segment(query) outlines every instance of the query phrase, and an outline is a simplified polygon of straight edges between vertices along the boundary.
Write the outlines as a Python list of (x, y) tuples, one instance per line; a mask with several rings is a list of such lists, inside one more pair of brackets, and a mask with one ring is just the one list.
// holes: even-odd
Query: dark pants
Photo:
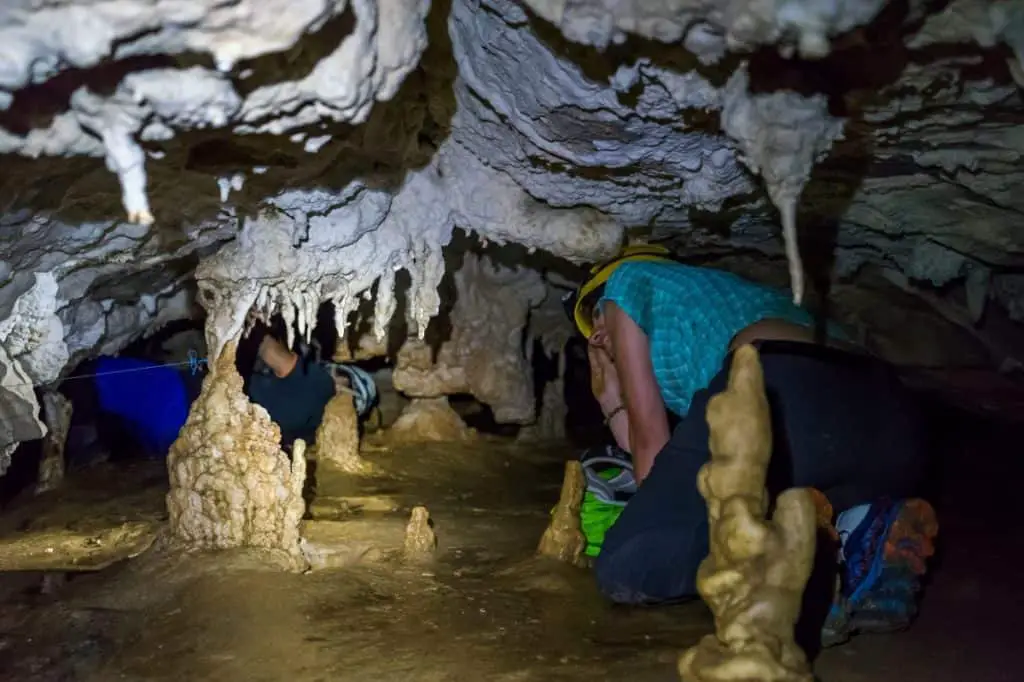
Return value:
[[(814, 487), (827, 495), (836, 513), (886, 497), (903, 498), (914, 495), (924, 475), (926, 443), (923, 419), (914, 397), (905, 389), (891, 367), (882, 361), (808, 344), (768, 341), (759, 345), (772, 418), (774, 445), (767, 486), (772, 497), (790, 487)], [(594, 569), (602, 591), (615, 602), (635, 604), (665, 602), (696, 596), (696, 570), (709, 551), (707, 510), (696, 486), (697, 471), (710, 459), (708, 426), (705, 417), (708, 400), (727, 387), (731, 355), (708, 387), (695, 395), (687, 418), (682, 420), (657, 458), (650, 473), (607, 535)]]

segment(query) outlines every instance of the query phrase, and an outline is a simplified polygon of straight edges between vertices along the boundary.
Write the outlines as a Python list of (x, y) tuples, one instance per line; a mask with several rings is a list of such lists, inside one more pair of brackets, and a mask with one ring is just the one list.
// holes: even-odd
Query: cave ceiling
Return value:
[(923, 292), (934, 307), (970, 326), (993, 304), (1009, 319), (1024, 319), (1024, 162), (1024, 118), (1020, 88), (1024, 81), (1024, 3), (983, 1), (665, 0), (446, 0), (7, 0), (0, 9), (0, 359), (5, 388), (54, 381), (83, 357), (116, 349), (174, 319), (191, 315), (197, 281), (214, 351), (243, 327), (246, 311), (281, 312), (303, 332), (315, 321), (318, 304), (331, 300), (341, 323), (371, 289), (375, 292), (373, 331), (382, 335), (396, 309), (395, 273), (410, 274), (406, 316), (420, 334), (438, 309), (444, 247), (458, 228), (494, 244), (515, 243), (582, 264), (613, 252), (626, 231), (665, 241), (692, 258), (758, 258), (786, 271), (787, 253), (779, 216), (794, 211), (807, 281), (885, 279), (903, 291)]

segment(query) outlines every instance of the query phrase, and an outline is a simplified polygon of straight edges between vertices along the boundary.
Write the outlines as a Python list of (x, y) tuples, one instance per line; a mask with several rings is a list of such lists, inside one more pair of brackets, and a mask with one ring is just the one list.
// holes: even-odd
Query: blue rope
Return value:
[(149, 367), (142, 367), (109, 371), (89, 374), (75, 375), (70, 376), (50, 382), (35, 384), (30, 382), (21, 384), (14, 384), (10, 387), (27, 386), (44, 386), (52, 384), (75, 380), (130, 373), (149, 371), (165, 367), (189, 367), (192, 376), (209, 367), (208, 358), (200, 357), (197, 351), (191, 348), (188, 352), (188, 360), (182, 362), (155, 364)]
[(190, 349), (188, 352), (188, 363), (192, 377), (195, 376), (203, 367), (208, 368), (208, 362), (207, 358), (200, 358), (194, 349)]

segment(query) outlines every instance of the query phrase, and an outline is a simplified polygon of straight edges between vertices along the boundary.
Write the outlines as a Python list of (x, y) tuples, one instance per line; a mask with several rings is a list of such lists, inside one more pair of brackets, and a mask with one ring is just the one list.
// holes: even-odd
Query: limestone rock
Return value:
[(302, 494), (306, 468), (305, 445), (301, 440), (294, 444), (291, 463), (280, 447), (280, 431), (262, 407), (250, 403), (243, 392), (243, 382), (235, 368), (235, 347), (231, 342), (212, 364), (199, 397), (193, 405), (188, 420), (169, 454), (170, 491), (167, 496), (171, 538), (186, 547), (199, 549), (258, 548), (282, 552), (300, 565), (299, 524), (306, 509)]
[(44, 439), (36, 489), (37, 494), (59, 487), (64, 477), (65, 467), (64, 453), (70, 428), (73, 409), (71, 401), (57, 391), (48, 391), (43, 394), (43, 405), (44, 417), (47, 427), (47, 433)]
[(769, 505), (765, 485), (772, 447), (771, 419), (758, 352), (749, 344), (735, 351), (727, 390), (711, 398), (707, 410), (712, 458), (698, 473), (698, 489), (707, 502), (710, 528), (710, 554), (700, 565), (696, 582), (699, 593), (715, 615), (716, 632), (682, 654), (678, 667), (684, 682), (810, 682), (814, 679), (805, 654), (794, 641), (794, 627), (799, 617), (804, 589), (810, 576), (816, 544), (817, 513), (810, 490), (791, 489), (779, 495), (772, 519), (764, 520)]
[(565, 399), (565, 388), (562, 378), (547, 383), (543, 392), (539, 414), (536, 423), (527, 426), (522, 429), (516, 438), (521, 441), (542, 441), (561, 440), (566, 437), (565, 421), (567, 417), (568, 411)]
[(430, 398), (468, 392), (492, 409), (498, 423), (528, 423), (534, 419), (534, 396), (532, 376), (520, 342), (531, 309), (542, 302), (548, 293), (539, 272), (523, 267), (505, 267), (489, 258), (467, 253), (461, 268), (455, 274), (455, 304), (450, 316), (452, 335), (438, 350), (436, 362), (431, 362), (433, 351), (423, 343), (409, 342), (400, 352), (393, 376), (394, 386), (410, 397)]
[(567, 461), (559, 500), (552, 515), (552, 520), (543, 535), (538, 547), (538, 553), (566, 563), (577, 565), (585, 565), (584, 551), (586, 544), (586, 540), (581, 530), (580, 521), (580, 511), (586, 489), (585, 478), (580, 461), (575, 460)]
[[(0, 187), (0, 381), (0, 473), (18, 444), (44, 435), (32, 385), (53, 383), (85, 358), (118, 351), (169, 322), (196, 316), (196, 295), (207, 309), (210, 358), (241, 331), (253, 305), (259, 318), (280, 314), (308, 337), (320, 303), (333, 302), (340, 335), (365, 296), (372, 299), (371, 346), (356, 353), (379, 355), (399, 310), (418, 341), (441, 306), (445, 248), (457, 227), (499, 244), (514, 243), (575, 263), (593, 262), (615, 252), (627, 230), (638, 230), (697, 259), (731, 253), (750, 253), (777, 271), (789, 257), (798, 294), (801, 265), (808, 283), (864, 285), (871, 269), (909, 277), (916, 290), (944, 301), (928, 313), (937, 325), (966, 311), (985, 337), (1009, 336), (984, 320), (1023, 314), (1018, 273), (1024, 264), (1021, 90), (1022, 14), (1014, 1), (912, 2), (901, 12), (882, 2), (683, 0), (678, 2), (511, 0), (295, 0), (94, 0), (18, 1), (0, 15), (0, 153), (6, 153)], [(499, 394), (484, 368), (461, 351), (484, 330), (466, 330), (445, 365), (415, 357), (405, 365), (426, 398), (460, 385), (494, 408), (500, 421), (528, 424), (533, 418), (521, 377)], [(520, 301), (501, 323), (511, 335), (521, 329)], [(517, 361), (505, 360), (489, 373), (507, 377)], [(621, 45), (630, 33), (661, 42)], [(899, 315), (903, 307), (881, 296), (879, 304)], [(845, 140), (834, 136), (841, 116)], [(518, 341), (505, 339), (501, 357)]]
[(415, 399), (406, 408), (392, 426), (383, 433), (385, 440), (392, 443), (438, 442), (450, 442), (469, 441), (475, 439), (477, 435), (449, 405), (447, 398)]
[(437, 538), (432, 526), (428, 510), (422, 506), (413, 507), (406, 530), (403, 548), (403, 555), (406, 560), (415, 562), (429, 560), (433, 555), (437, 546)]
[(610, 44), (624, 42), (627, 32), (666, 42), (682, 42), (708, 62), (716, 61), (727, 48), (738, 49), (777, 44), (789, 54), (796, 48), (806, 58), (823, 57), (829, 52), (829, 38), (868, 23), (885, 4), (880, 0), (863, 2), (837, 3), (803, 0), (787, 5), (729, 0), (712, 4), (695, 0), (676, 2), (631, 2), (609, 3), (596, 0), (568, 3), (551, 0), (527, 0), (527, 5), (560, 28), (566, 35), (574, 40), (604, 49)]
[(371, 464), (359, 456), (359, 424), (352, 396), (345, 393), (338, 393), (326, 405), (321, 423), (316, 432), (315, 458), (320, 462), (328, 462), (333, 466), (350, 474), (367, 473), (371, 470)]
[(411, 401), (394, 387), (392, 379), (392, 371), (388, 369), (374, 373), (374, 380), (377, 386), (378, 394), (378, 403), (368, 420), (367, 426), (378, 430), (392, 426)]

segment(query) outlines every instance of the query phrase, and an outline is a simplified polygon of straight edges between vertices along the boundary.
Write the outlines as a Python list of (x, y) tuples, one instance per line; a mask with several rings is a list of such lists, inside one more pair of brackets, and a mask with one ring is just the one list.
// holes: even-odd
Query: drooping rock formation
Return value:
[(167, 496), (171, 538), (191, 548), (218, 549), (249, 547), (281, 552), (300, 566), (299, 524), (306, 509), (302, 495), (306, 469), (305, 443), (296, 440), (291, 458), (280, 449), (280, 431), (262, 407), (249, 402), (243, 391), (243, 382), (235, 367), (235, 345), (230, 342), (212, 363), (200, 395), (193, 405), (188, 420), (169, 454), (170, 491)]
[(462, 266), (455, 274), (455, 304), (450, 316), (451, 338), (443, 343), (434, 362), (432, 348), (420, 342), (408, 342), (400, 353), (393, 376), (394, 387), (412, 397), (431, 398), (451, 394), (468, 393), (490, 407), (498, 423), (525, 423), (533, 420), (535, 399), (532, 378), (522, 341), (530, 310), (541, 302), (547, 294), (540, 272), (522, 267), (507, 268), (489, 258), (467, 253)]
[(817, 513), (810, 490), (791, 489), (778, 496), (771, 520), (764, 520), (769, 506), (765, 485), (772, 448), (771, 420), (758, 353), (751, 345), (738, 348), (731, 365), (728, 389), (709, 400), (707, 411), (712, 458), (698, 474), (698, 489), (707, 502), (710, 530), (710, 553), (698, 569), (697, 584), (699, 593), (715, 615), (716, 632), (685, 652), (678, 665), (684, 682), (810, 682), (814, 679), (805, 655), (794, 640), (794, 628), (799, 617), (804, 589), (810, 576), (815, 550)]

